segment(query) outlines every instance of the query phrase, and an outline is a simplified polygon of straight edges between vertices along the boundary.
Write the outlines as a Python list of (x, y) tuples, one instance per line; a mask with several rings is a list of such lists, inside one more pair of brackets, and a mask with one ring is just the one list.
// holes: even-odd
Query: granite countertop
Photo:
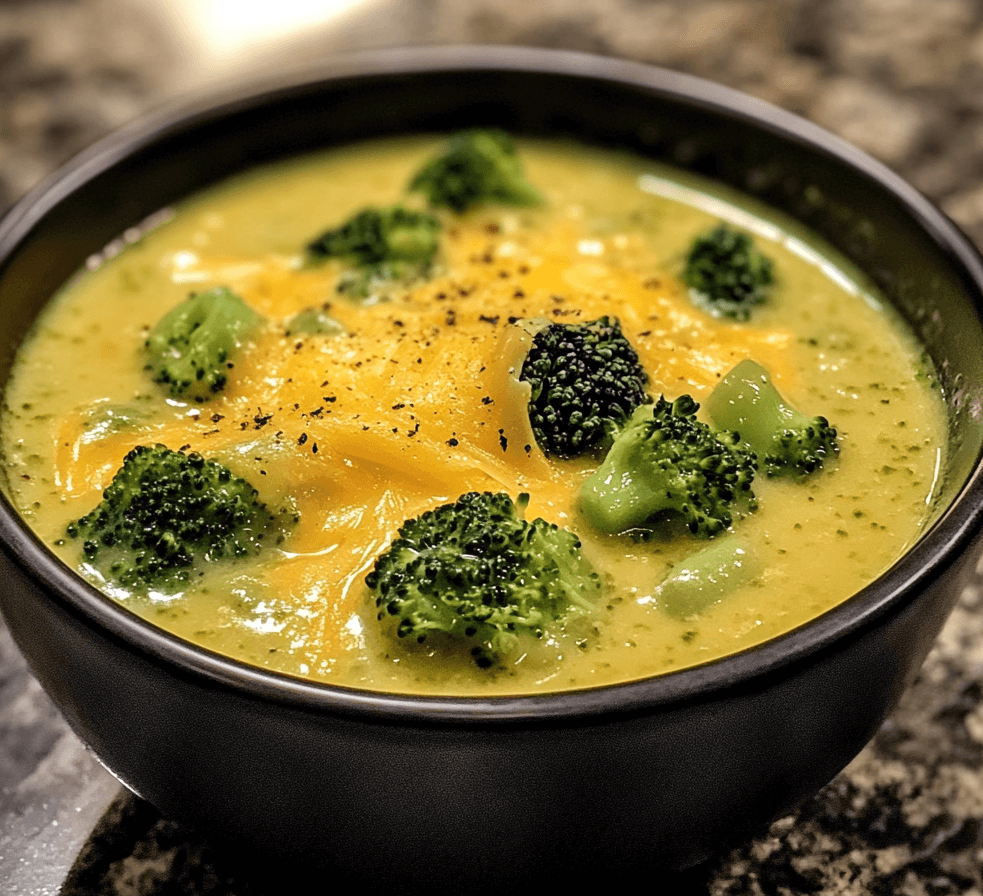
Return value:
[[(980, 246), (983, 242), (983, 7), (975, 0), (546, 0), (531, 5), (486, 0), (372, 0), (294, 35), (235, 31), (203, 12), (232, 5), (184, 0), (0, 0), (0, 211), (73, 153), (118, 125), (174, 97), (238, 74), (311, 60), (346, 49), (408, 43), (510, 43), (584, 50), (650, 62), (708, 77), (795, 111), (841, 135), (884, 161), (938, 203)], [(966, 590), (914, 685), (868, 747), (827, 787), (755, 840), (674, 882), (678, 894), (942, 896), (983, 892), (983, 569)], [(77, 741), (32, 677), (0, 623), (0, 892), (12, 896), (133, 896), (249, 894), (258, 890), (215, 857), (208, 845), (119, 788)]]

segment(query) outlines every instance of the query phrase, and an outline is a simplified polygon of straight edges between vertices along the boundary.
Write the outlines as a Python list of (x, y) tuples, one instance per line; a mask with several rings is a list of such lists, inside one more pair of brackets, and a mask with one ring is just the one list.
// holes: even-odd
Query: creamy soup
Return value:
[[(415, 693), (496, 694), (579, 688), (670, 672), (739, 651), (797, 627), (846, 599), (892, 564), (923, 531), (944, 457), (945, 424), (942, 400), (914, 338), (856, 272), (795, 224), (720, 188), (627, 155), (564, 144), (519, 141), (524, 172), (546, 200), (538, 207), (487, 205), (460, 215), (441, 210), (441, 246), (430, 276), (379, 301), (350, 298), (336, 291), (345, 263), (306, 264), (302, 252), (311, 239), (367, 206), (423, 202), (405, 193), (411, 175), (442, 145), (438, 139), (415, 138), (361, 145), (255, 171), (189, 200), (99, 256), (53, 300), (20, 352), (6, 396), (2, 432), (11, 496), (29, 524), (59, 556), (136, 614), (198, 645), (268, 669), (348, 686)], [(689, 394), (702, 404), (721, 377), (746, 357), (767, 367), (782, 394), (805, 414), (826, 416), (839, 432), (840, 453), (807, 479), (757, 476), (758, 509), (732, 523), (753, 561), (753, 575), (713, 593), (697, 613), (668, 612), (660, 600), (660, 583), (706, 543), (686, 534), (639, 543), (627, 535), (596, 535), (579, 515), (575, 492), (599, 460), (546, 458), (536, 446), (513, 370), (524, 349), (509, 319), (591, 320), (616, 315), (648, 374), (653, 397)], [(364, 578), (404, 521), (471, 490), (530, 494), (528, 513), (576, 531), (603, 581), (603, 596), (586, 624), (568, 635), (532, 641), (489, 670), (441, 648), (403, 644), (381, 627)], [(128, 592), (99, 577), (65, 527), (93, 509), (130, 448), (154, 443), (202, 453), (251, 481), (271, 507), (291, 503), (300, 520), (286, 541), (249, 560), (215, 564), (178, 593)], [(218, 286), (230, 288), (267, 321), (248, 352), (236, 360), (225, 390), (204, 403), (173, 398), (147, 375), (144, 344), (151, 326), (190, 294)], [(747, 323), (718, 319), (694, 304), (679, 275), (691, 241), (723, 220), (751, 234), (773, 263), (775, 286)], [(306, 336), (284, 329), (295, 313), (323, 309), (343, 331)]]

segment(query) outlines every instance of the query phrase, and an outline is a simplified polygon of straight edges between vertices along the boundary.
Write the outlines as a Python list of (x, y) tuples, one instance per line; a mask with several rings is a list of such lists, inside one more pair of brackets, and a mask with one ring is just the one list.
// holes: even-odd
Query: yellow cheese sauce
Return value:
[[(411, 175), (441, 146), (434, 138), (411, 138), (352, 147), (250, 173), (186, 202), (165, 222), (94, 260), (52, 303), (21, 350), (5, 399), (2, 435), (11, 498), (44, 542), (132, 611), (190, 641), (259, 666), (347, 686), (416, 693), (495, 694), (578, 688), (673, 671), (747, 648), (804, 623), (846, 599), (893, 563), (925, 526), (946, 447), (944, 410), (915, 340), (859, 277), (795, 225), (713, 186), (625, 155), (556, 143), (519, 142), (526, 177), (547, 199), (538, 209), (489, 206), (461, 215), (442, 212), (441, 249), (431, 278), (379, 302), (354, 302), (335, 290), (344, 264), (304, 265), (306, 242), (365, 207), (400, 202)], [(637, 545), (630, 537), (593, 535), (577, 513), (575, 490), (598, 461), (546, 459), (534, 442), (525, 409), (526, 393), (510, 374), (529, 345), (510, 317), (584, 321), (616, 315), (650, 377), (653, 396), (690, 394), (701, 403), (726, 371), (749, 356), (768, 368), (783, 395), (806, 414), (826, 416), (839, 431), (840, 455), (807, 480), (756, 478), (757, 511), (733, 524), (753, 555), (755, 576), (698, 614), (680, 618), (661, 607), (657, 585), (704, 543), (687, 535)], [(380, 627), (363, 578), (405, 520), (473, 489), (531, 493), (527, 518), (538, 516), (577, 531), (604, 581), (604, 597), (590, 620), (568, 635), (525, 645), (502, 667), (483, 671), (467, 659), (399, 643)], [(255, 560), (213, 565), (182, 594), (128, 594), (97, 578), (64, 528), (93, 508), (131, 447), (158, 442), (218, 459), (252, 482), (271, 506), (293, 502), (300, 521), (288, 540)], [(149, 379), (143, 347), (149, 329), (188, 293), (227, 285), (269, 321), (251, 349), (236, 360), (226, 391), (205, 403), (175, 401)], [(749, 231), (774, 264), (777, 286), (747, 324), (718, 320), (693, 305), (678, 276), (690, 241), (722, 219)], [(324, 306), (346, 329), (343, 335), (286, 335), (284, 323), (302, 309)]]

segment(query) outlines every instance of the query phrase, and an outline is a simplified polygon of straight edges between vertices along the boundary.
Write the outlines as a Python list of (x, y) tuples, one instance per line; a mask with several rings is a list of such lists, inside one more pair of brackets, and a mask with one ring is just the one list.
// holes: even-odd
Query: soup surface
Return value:
[[(888, 567), (923, 531), (944, 457), (945, 423), (941, 398), (912, 336), (854, 272), (795, 225), (713, 186), (627, 155), (556, 143), (518, 142), (524, 171), (546, 200), (540, 207), (483, 206), (463, 214), (438, 212), (444, 226), (436, 265), (428, 278), (381, 301), (349, 299), (336, 291), (344, 263), (304, 264), (303, 249), (312, 238), (367, 206), (403, 202), (410, 177), (441, 145), (435, 138), (409, 138), (347, 148), (249, 173), (193, 199), (105, 251), (53, 300), (20, 353), (5, 401), (2, 432), (10, 495), (31, 526), (61, 557), (134, 612), (189, 641), (259, 666), (347, 686), (418, 693), (495, 694), (578, 688), (669, 672), (739, 651), (794, 628), (844, 600)], [(768, 369), (782, 394), (805, 414), (826, 416), (839, 431), (840, 452), (812, 477), (755, 479), (758, 510), (732, 524), (753, 561), (753, 574), (720, 592), (696, 614), (666, 612), (659, 584), (705, 543), (685, 533), (646, 542), (592, 532), (578, 512), (575, 492), (599, 461), (548, 459), (537, 449), (513, 370), (523, 355), (510, 318), (586, 321), (616, 315), (649, 376), (652, 396), (690, 394), (701, 403), (730, 368), (750, 357)], [(603, 597), (585, 625), (575, 632), (528, 643), (491, 670), (432, 645), (405, 645), (380, 626), (364, 577), (405, 520), (476, 489), (531, 494), (527, 519), (538, 516), (577, 532), (603, 580)], [(300, 519), (288, 540), (251, 560), (213, 564), (178, 593), (131, 593), (101, 579), (65, 527), (94, 508), (130, 448), (155, 443), (202, 453), (251, 481), (270, 506), (291, 503)], [(203, 403), (172, 398), (147, 374), (144, 344), (151, 326), (190, 294), (218, 286), (229, 287), (267, 320), (251, 349), (236, 361), (226, 390)], [(695, 305), (679, 276), (692, 239), (723, 220), (749, 233), (774, 263), (775, 288), (747, 323), (718, 319)], [(325, 309), (344, 332), (312, 335), (289, 333), (288, 320), (310, 307)]]

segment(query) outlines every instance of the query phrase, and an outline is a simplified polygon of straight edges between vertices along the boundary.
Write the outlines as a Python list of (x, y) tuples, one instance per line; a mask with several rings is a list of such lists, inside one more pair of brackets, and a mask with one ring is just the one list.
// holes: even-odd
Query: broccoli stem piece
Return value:
[(265, 546), (281, 542), (295, 517), (287, 511), (272, 512), (259, 498), (256, 490), (248, 481), (234, 476), (228, 468), (199, 454), (174, 451), (161, 444), (138, 446), (128, 453), (96, 509), (68, 525), (66, 533), (71, 539), (81, 539), (84, 559), (106, 579), (129, 589), (173, 590), (189, 580), (192, 571), (206, 563), (254, 556)]
[(412, 179), (408, 189), (412, 192), (422, 192), (432, 207), (448, 207), (459, 214), (481, 203), (497, 203), (520, 206), (530, 206), (542, 203), (542, 195), (526, 181), (511, 138), (502, 130), (489, 129), (464, 131), (453, 136), (442, 154), (428, 162)]
[(753, 307), (766, 301), (774, 281), (772, 262), (755, 248), (751, 237), (746, 233), (734, 230), (725, 223), (720, 223), (717, 227), (695, 238), (686, 261), (683, 278), (697, 304), (716, 316), (742, 321), (748, 320)]
[(707, 400), (707, 412), (716, 426), (737, 431), (741, 437), (756, 453), (760, 465), (768, 476), (785, 475), (804, 477), (821, 469), (825, 461), (839, 452), (837, 432), (823, 416), (809, 417), (788, 404), (775, 387), (767, 370), (755, 361), (747, 358), (734, 367), (715, 388)]
[(756, 574), (759, 565), (753, 558), (744, 542), (736, 536), (728, 536), (716, 540), (684, 559), (662, 582), (656, 589), (657, 605), (669, 615), (678, 618), (693, 616), (725, 597), (736, 588), (749, 581)]
[(529, 522), (522, 517), (529, 495), (521, 495), (516, 504), (506, 493), (472, 492), (404, 523), (392, 544), (377, 560), (365, 581), (374, 594), (378, 620), (396, 619), (396, 636), (413, 643), (449, 643), (468, 651), (479, 667), (488, 668), (515, 650), (523, 637), (541, 638), (562, 628), (567, 617), (592, 613), (600, 588), (599, 576), (583, 556), (577, 535), (539, 519)]
[(605, 316), (587, 323), (563, 324), (537, 320), (518, 323), (534, 331), (534, 339), (521, 369), (520, 380), (530, 383), (529, 418), (537, 443), (545, 454), (572, 458), (587, 453), (608, 442), (616, 428), (624, 424), (637, 407), (651, 401), (647, 393), (648, 377), (641, 365), (636, 351), (622, 332), (619, 320)]
[(148, 358), (146, 369), (152, 372), (154, 381), (166, 386), (170, 396), (200, 402), (208, 400), (225, 388), (232, 359), (263, 319), (226, 287), (217, 287), (206, 292), (195, 294), (166, 314), (151, 331), (145, 343)]
[(735, 433), (715, 432), (694, 417), (699, 405), (687, 394), (671, 402), (661, 396), (654, 406), (640, 406), (617, 436), (599, 468), (584, 481), (578, 495), (580, 509), (589, 524), (602, 533), (614, 534), (628, 532), (641, 539), (682, 524), (696, 537), (708, 538), (722, 533), (732, 524), (734, 513), (756, 508), (751, 486), (756, 470), (754, 452), (739, 444)]
[(285, 327), (285, 332), (288, 337), (297, 336), (309, 336), (313, 335), (336, 336), (345, 334), (345, 328), (343, 324), (327, 312), (326, 308), (309, 308), (299, 312), (289, 319)]

